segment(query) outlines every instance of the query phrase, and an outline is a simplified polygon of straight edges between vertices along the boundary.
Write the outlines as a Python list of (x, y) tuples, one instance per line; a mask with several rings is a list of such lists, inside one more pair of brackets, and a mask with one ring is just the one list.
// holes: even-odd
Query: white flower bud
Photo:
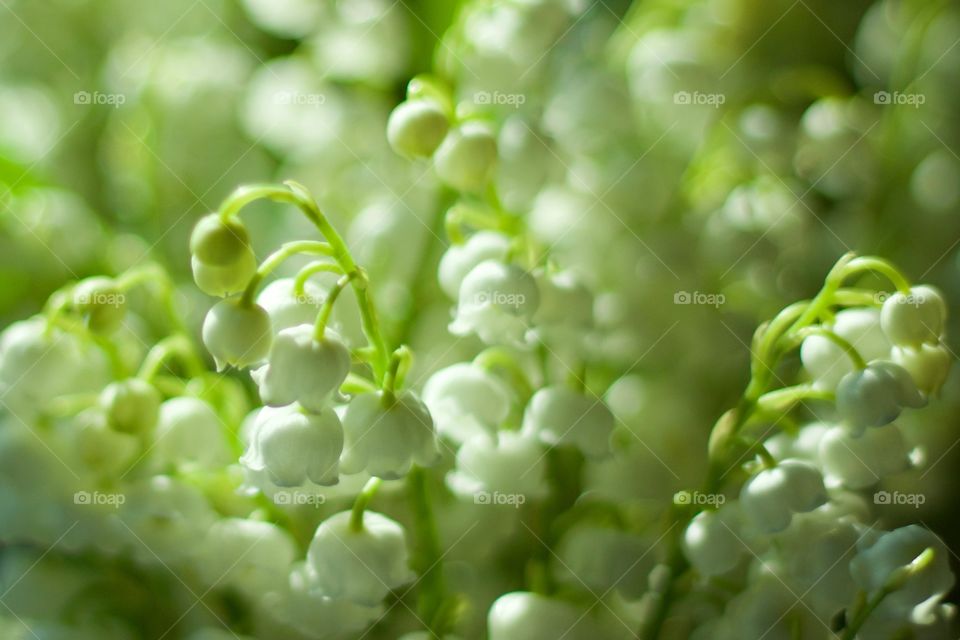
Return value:
[(741, 490), (740, 498), (742, 510), (748, 524), (762, 532), (773, 533), (788, 528), (794, 513), (811, 511), (826, 502), (827, 496), (821, 473), (811, 464), (793, 459), (789, 459), (778, 463), (775, 467), (762, 470), (750, 479)]
[(243, 291), (255, 273), (257, 268), (256, 258), (251, 251), (240, 256), (235, 263), (223, 266), (207, 264), (201, 261), (195, 256), (191, 258), (191, 266), (194, 280), (199, 289), (208, 295), (219, 297), (225, 297)]
[[(838, 312), (830, 329), (857, 349), (866, 361), (889, 358), (891, 345), (880, 327), (880, 310), (868, 308), (850, 308)], [(817, 387), (834, 390), (842, 377), (854, 370), (854, 366), (850, 358), (840, 346), (826, 337), (815, 335), (804, 338), (800, 351), (801, 361)]]
[(884, 426), (866, 430), (858, 436), (852, 434), (844, 427), (832, 427), (823, 435), (819, 447), (820, 464), (831, 483), (839, 483), (851, 489), (863, 489), (875, 484), (886, 476), (905, 470), (910, 466), (909, 450), (897, 425), (892, 423)]
[(933, 287), (926, 285), (919, 285), (910, 288), (909, 294), (897, 292), (885, 300), (881, 310), (881, 325), (886, 335), (893, 344), (900, 346), (918, 347), (924, 343), (936, 344), (942, 335), (947, 314), (946, 304), (941, 293)]
[(256, 597), (271, 589), (282, 588), (287, 581), (290, 568), (298, 553), (295, 542), (287, 531), (272, 523), (240, 518), (227, 518), (216, 521), (209, 529), (201, 544), (203, 562), (198, 565), (201, 575), (212, 584), (222, 583), (236, 587), (251, 596)]
[(918, 390), (910, 375), (903, 367), (888, 361), (874, 361), (869, 363), (865, 369), (848, 373), (838, 384), (836, 395), (837, 409), (846, 426), (855, 433), (860, 433), (864, 428), (881, 426), (893, 422), (900, 414), (904, 407), (921, 408), (926, 402)]
[(428, 157), (434, 153), (446, 136), (449, 128), (449, 121), (441, 106), (432, 100), (420, 99), (402, 102), (390, 114), (387, 125), (387, 138), (392, 148), (399, 154), (410, 157)]
[(319, 412), (326, 407), (332, 394), (337, 391), (349, 372), (351, 364), (350, 352), (337, 334), (328, 329), (320, 341), (314, 337), (314, 325), (304, 324), (279, 331), (270, 348), (267, 364), (254, 372), (253, 376), (259, 388), (261, 398), (267, 406), (282, 406), (298, 402), (308, 411)]
[(508, 253), (510, 241), (508, 237), (500, 233), (492, 231), (479, 231), (467, 239), (465, 243), (458, 245), (452, 245), (444, 254), (440, 261), (438, 268), (438, 278), (441, 288), (450, 299), (458, 299), (460, 287), (466, 275), (482, 262), (489, 260), (503, 261)]
[(513, 431), (503, 431), (493, 437), (484, 434), (478, 435), (466, 441), (457, 452), (455, 469), (447, 474), (447, 483), (453, 492), (461, 496), (474, 498), (483, 493), (522, 496), (524, 502), (546, 497), (549, 489), (546, 480), (546, 459), (542, 445), (536, 440)]
[(365, 471), (371, 475), (385, 479), (396, 479), (407, 474), (413, 464), (428, 466), (436, 462), (439, 454), (432, 419), (426, 406), (411, 392), (400, 393), (391, 401), (385, 399), (382, 392), (359, 394), (351, 400), (342, 417), (345, 439), (344, 451), (341, 460), (341, 471), (347, 475)]
[(479, 367), (468, 363), (458, 363), (434, 373), (424, 386), (423, 399), (435, 421), (437, 433), (459, 444), (474, 436), (482, 434), (493, 435), (510, 411), (510, 392), (506, 385), (495, 376)]
[(717, 509), (699, 512), (691, 521), (684, 534), (683, 545), (684, 552), (691, 563), (701, 575), (709, 577), (723, 574), (731, 570), (739, 564), (741, 558), (748, 549), (742, 540), (740, 514), (734, 502)]
[(138, 378), (129, 378), (109, 384), (100, 394), (99, 403), (106, 415), (109, 425), (117, 431), (140, 434), (149, 432), (157, 423), (162, 396), (153, 385)]
[(452, 333), (463, 336), (474, 333), (487, 344), (522, 344), (524, 334), (539, 304), (539, 291), (532, 275), (518, 267), (489, 260), (478, 264), (464, 279), (460, 288), (457, 313), (449, 328)]
[(272, 332), (269, 315), (264, 309), (255, 304), (248, 306), (242, 305), (239, 295), (219, 302), (210, 309), (205, 317), (202, 329), (202, 337), (204, 344), (215, 360), (218, 370), (222, 370), (229, 366), (240, 368), (251, 366), (265, 359), (270, 351), (272, 340)]
[(416, 575), (409, 569), (405, 533), (401, 525), (386, 516), (368, 510), (363, 512), (363, 529), (357, 532), (350, 527), (351, 511), (345, 511), (332, 515), (320, 524), (308, 549), (307, 562), (311, 580), (319, 591), (330, 598), (342, 598), (362, 605), (375, 606), (392, 590), (414, 579)]
[(538, 390), (531, 399), (525, 411), (523, 421), (523, 433), (551, 445), (571, 444), (579, 448), (589, 457), (599, 458), (610, 454), (610, 437), (615, 425), (614, 416), (601, 399), (585, 395), (563, 385), (554, 385)]
[(277, 487), (299, 487), (309, 481), (319, 485), (332, 485), (337, 483), (339, 478), (339, 460), (343, 446), (343, 433), (341, 423), (335, 412), (328, 407), (319, 413), (306, 413), (295, 404), (279, 408), (264, 408), (256, 418), (250, 446), (240, 460), (240, 464), (254, 472), (265, 471), (270, 482)]
[(86, 322), (91, 331), (98, 333), (109, 333), (119, 329), (126, 315), (127, 308), (125, 295), (119, 288), (114, 280), (106, 277), (97, 276), (84, 279), (77, 283), (72, 292), (73, 306), (85, 316)]
[(933, 344), (925, 343), (917, 347), (897, 346), (892, 349), (892, 360), (908, 371), (917, 387), (923, 394), (930, 395), (937, 393), (945, 382), (953, 362), (953, 358), (947, 347), (941, 343)]
[(191, 255), (207, 266), (215, 266), (226, 267), (234, 265), (246, 254), (251, 252), (249, 235), (243, 223), (239, 219), (234, 218), (224, 221), (219, 214), (213, 213), (205, 216), (199, 220), (192, 230), (189, 244)]
[(488, 613), (488, 640), (556, 640), (561, 637), (567, 640), (585, 640), (600, 637), (590, 616), (572, 604), (529, 592), (512, 592), (500, 596), (492, 605)]
[(176, 397), (163, 402), (160, 408), (151, 454), (162, 465), (181, 467), (197, 466), (206, 469), (215, 469), (229, 463), (232, 457), (225, 435), (225, 427), (211, 405), (205, 401), (198, 398), (186, 397)]
[(886, 606), (908, 613), (916, 606), (932, 598), (945, 595), (954, 585), (954, 577), (950, 568), (950, 552), (941, 540), (932, 532), (918, 525), (909, 525), (890, 532), (883, 532), (874, 544), (860, 551), (850, 564), (850, 570), (857, 585), (871, 594), (887, 586), (897, 571), (911, 564), (928, 548), (934, 549), (932, 561), (900, 578), (897, 588), (884, 599)]
[(481, 122), (474, 121), (465, 123), (449, 132), (437, 150), (434, 156), (436, 171), (441, 180), (456, 189), (468, 192), (480, 191), (486, 184), (492, 173), (498, 154), (496, 139), (489, 126)]
[(311, 281), (304, 282), (304, 296), (297, 296), (294, 287), (294, 278), (281, 278), (273, 281), (263, 288), (257, 297), (257, 304), (266, 310), (270, 317), (274, 333), (302, 324), (313, 324), (320, 310), (322, 303), (326, 296), (324, 291), (315, 283)]

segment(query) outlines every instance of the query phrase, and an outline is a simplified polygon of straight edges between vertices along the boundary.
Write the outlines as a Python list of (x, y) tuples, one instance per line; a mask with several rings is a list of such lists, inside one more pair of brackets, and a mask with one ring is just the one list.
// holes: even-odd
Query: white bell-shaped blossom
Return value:
[(947, 314), (947, 306), (941, 293), (933, 287), (926, 285), (911, 286), (909, 293), (896, 292), (884, 301), (881, 311), (881, 324), (884, 332), (893, 344), (899, 346), (908, 346), (916, 348), (925, 343), (937, 344), (942, 336)]
[(488, 640), (556, 640), (561, 637), (567, 640), (595, 640), (599, 637), (606, 637), (592, 617), (583, 610), (572, 604), (559, 600), (528, 592), (511, 592), (500, 596), (491, 606), (487, 618)]
[(263, 608), (282, 623), (291, 627), (312, 640), (331, 640), (343, 638), (347, 633), (359, 636), (364, 628), (383, 615), (384, 607), (378, 604), (374, 606), (361, 605), (346, 599), (335, 599), (326, 596), (318, 589), (309, 566), (306, 562), (295, 563), (290, 573), (286, 588), (264, 594), (262, 601)]
[(195, 256), (191, 257), (191, 265), (194, 281), (200, 290), (209, 295), (223, 298), (243, 291), (255, 273), (257, 268), (256, 259), (252, 251), (239, 256), (234, 263), (219, 265), (204, 262)]
[(524, 335), (539, 304), (539, 292), (534, 277), (519, 267), (488, 259), (478, 265), (468, 273), (461, 284), (456, 315), (449, 328), (452, 333), (462, 336), (475, 334), (487, 344), (503, 344), (519, 345), (523, 343)]
[(418, 397), (410, 392), (403, 392), (392, 398), (386, 398), (382, 392), (360, 394), (351, 399), (342, 417), (345, 438), (344, 449), (341, 459), (341, 472), (348, 474), (363, 472), (385, 479), (396, 479), (407, 474), (413, 464), (428, 466), (436, 462), (439, 455), (432, 417), (428, 409)]
[(525, 411), (523, 421), (523, 433), (551, 445), (564, 444), (574, 445), (589, 457), (602, 458), (611, 452), (610, 438), (616, 422), (613, 415), (602, 400), (576, 391), (565, 385), (553, 385), (541, 389), (533, 395)]
[(216, 521), (209, 529), (201, 544), (203, 561), (198, 567), (203, 577), (212, 584), (221, 584), (234, 586), (252, 597), (257, 597), (270, 590), (280, 588), (287, 582), (290, 568), (297, 554), (295, 541), (287, 531), (272, 523), (241, 518), (227, 518)]
[(927, 395), (936, 394), (945, 383), (954, 359), (946, 345), (942, 343), (925, 343), (916, 347), (904, 346), (896, 346), (892, 349), (891, 356), (892, 361), (908, 371), (917, 387), (921, 392)]
[(789, 526), (794, 513), (811, 511), (826, 502), (827, 496), (821, 473), (816, 467), (809, 463), (793, 459), (780, 461), (775, 467), (763, 469), (747, 481), (740, 493), (741, 508), (748, 524), (761, 532), (772, 533), (783, 530)]
[(480, 191), (487, 183), (492, 174), (497, 158), (497, 144), (495, 134), (488, 125), (482, 122), (470, 121), (462, 124), (449, 132), (434, 154), (434, 161), (437, 174), (443, 182), (460, 191), (471, 192)]
[(395, 152), (408, 157), (429, 157), (435, 152), (446, 136), (449, 128), (449, 121), (441, 105), (433, 100), (425, 99), (415, 99), (402, 102), (391, 112), (387, 124), (387, 140)]
[(151, 383), (137, 378), (129, 378), (107, 385), (99, 396), (99, 403), (107, 418), (108, 423), (112, 428), (125, 433), (147, 433), (154, 428), (158, 420), (162, 395)]
[(897, 425), (893, 423), (879, 427), (866, 430), (859, 435), (851, 434), (846, 428), (839, 426), (832, 427), (823, 434), (819, 446), (819, 461), (829, 484), (840, 484), (851, 489), (863, 489), (873, 485), (889, 475), (903, 471), (910, 467), (910, 452)]
[(267, 359), (267, 364), (254, 372), (253, 376), (258, 385), (261, 398), (266, 405), (276, 407), (297, 402), (307, 410), (319, 413), (326, 407), (332, 395), (337, 391), (349, 372), (351, 363), (350, 352), (337, 334), (328, 329), (322, 339), (316, 339), (314, 325), (303, 324), (280, 331), (274, 340)]
[(232, 457), (226, 436), (226, 427), (211, 405), (205, 401), (198, 398), (186, 397), (176, 397), (163, 402), (160, 407), (151, 453), (157, 463), (166, 467), (216, 469), (230, 462)]
[(256, 304), (244, 305), (240, 297), (236, 296), (219, 302), (209, 310), (203, 322), (202, 333), (203, 343), (214, 358), (219, 371), (231, 366), (242, 368), (257, 364), (266, 358), (270, 350), (273, 337), (269, 314)]
[(728, 503), (715, 510), (704, 510), (693, 517), (684, 533), (683, 544), (684, 553), (691, 563), (701, 575), (709, 577), (724, 574), (738, 565), (748, 548), (743, 538), (740, 510), (736, 503)]
[(57, 329), (48, 330), (46, 318), (38, 316), (9, 325), (0, 335), (0, 397), (7, 409), (25, 419), (36, 414), (43, 409), (57, 396), (100, 389), (107, 383), (109, 372), (105, 359), (93, 344), (86, 345), (76, 336)]
[(485, 261), (492, 260), (502, 261), (506, 258), (509, 250), (510, 240), (506, 235), (493, 231), (482, 230), (472, 235), (462, 244), (452, 245), (444, 254), (440, 261), (438, 268), (438, 279), (441, 288), (449, 298), (456, 300), (459, 294), (460, 287), (464, 279), (476, 266)]
[(300, 487), (308, 481), (318, 485), (335, 485), (339, 479), (339, 460), (343, 447), (343, 429), (337, 414), (329, 407), (318, 413), (306, 412), (296, 404), (278, 408), (265, 407), (256, 418), (249, 448), (240, 460), (241, 465), (254, 472), (265, 472), (266, 480), (276, 487)]
[(383, 515), (368, 510), (363, 513), (363, 528), (355, 531), (351, 526), (351, 511), (345, 511), (332, 515), (319, 525), (307, 552), (307, 564), (311, 579), (318, 590), (328, 597), (348, 600), (355, 603), (370, 606), (380, 603), (389, 592), (413, 580), (415, 575), (410, 569), (404, 529), (400, 524)]
[[(879, 310), (868, 308), (852, 308), (843, 310), (837, 313), (829, 329), (848, 342), (868, 361), (879, 359), (889, 359), (891, 345), (881, 328)], [(816, 386), (825, 389), (835, 389), (840, 380), (847, 374), (853, 371), (854, 366), (849, 357), (839, 345), (824, 336), (812, 335), (803, 340), (800, 351), (801, 361)]]
[[(941, 598), (953, 587), (955, 580), (950, 568), (950, 552), (941, 540), (932, 532), (918, 525), (912, 524), (880, 535), (873, 544), (861, 550), (850, 564), (850, 570), (857, 585), (869, 593), (875, 593), (889, 584), (893, 579), (897, 588), (883, 599), (886, 608), (902, 612), (906, 618), (918, 605)], [(933, 550), (933, 558), (922, 567), (909, 572), (906, 577), (893, 575), (899, 570), (911, 564), (929, 548)]]
[(448, 473), (446, 481), (453, 492), (462, 497), (471, 497), (477, 503), (497, 504), (497, 496), (511, 497), (510, 504), (527, 502), (545, 497), (549, 490), (545, 475), (547, 463), (543, 445), (535, 439), (513, 431), (502, 431), (493, 437), (482, 433), (466, 441), (457, 452), (455, 469)]
[[(257, 304), (264, 308), (270, 316), (273, 330), (275, 335), (282, 330), (305, 324), (313, 325), (328, 294), (329, 289), (335, 280), (326, 280), (314, 277), (304, 282), (302, 294), (296, 291), (295, 278), (289, 277), (273, 280), (262, 289), (257, 298)], [(342, 341), (349, 346), (356, 343), (363, 338), (357, 306), (345, 297), (341, 297), (333, 309), (327, 325), (328, 329), (339, 335)]]
[(867, 427), (876, 427), (891, 423), (897, 418), (905, 407), (919, 408), (925, 405), (926, 401), (918, 390), (910, 374), (902, 367), (892, 362), (878, 360), (869, 363), (866, 368), (848, 373), (838, 384), (836, 395), (837, 410), (845, 426), (855, 433), (859, 433)]
[(501, 380), (491, 373), (471, 363), (457, 363), (434, 373), (426, 383), (423, 390), (423, 400), (435, 420), (437, 433), (457, 443), (462, 443), (476, 435), (495, 433), (510, 411), (510, 390)]
[(574, 273), (568, 271), (554, 274), (540, 274), (537, 280), (541, 300), (533, 319), (534, 337), (546, 343), (560, 347), (573, 346), (578, 353), (587, 347), (586, 340), (594, 323), (593, 307), (594, 299), (592, 292), (577, 277)]

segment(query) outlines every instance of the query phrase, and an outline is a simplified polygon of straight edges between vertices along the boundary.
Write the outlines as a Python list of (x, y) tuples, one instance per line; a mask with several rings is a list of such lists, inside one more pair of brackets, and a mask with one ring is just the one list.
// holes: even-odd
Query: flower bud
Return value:
[(108, 423), (115, 430), (127, 433), (146, 433), (153, 429), (157, 422), (162, 398), (159, 392), (152, 384), (138, 378), (131, 378), (109, 384), (100, 394), (99, 402), (106, 415)]
[(542, 388), (533, 395), (525, 411), (523, 422), (523, 433), (551, 445), (570, 444), (577, 446), (589, 457), (599, 458), (610, 454), (610, 437), (615, 425), (615, 418), (602, 400), (579, 393), (562, 384)]
[[(837, 335), (851, 344), (867, 361), (889, 358), (891, 344), (880, 327), (880, 310), (865, 308), (850, 308), (838, 312), (830, 329)], [(843, 349), (833, 341), (823, 336), (813, 335), (804, 339), (800, 351), (801, 361), (817, 387), (831, 390), (835, 389), (841, 378), (854, 369), (853, 363)]]
[(252, 252), (243, 255), (235, 262), (225, 266), (210, 265), (202, 262), (195, 256), (191, 258), (191, 264), (194, 280), (198, 287), (209, 296), (224, 297), (243, 291), (255, 273), (257, 268), (256, 259)]
[(486, 124), (474, 121), (465, 123), (449, 132), (437, 150), (434, 157), (436, 171), (441, 180), (457, 190), (468, 192), (480, 191), (486, 184), (492, 173), (497, 157), (497, 145), (495, 136)]
[(510, 411), (510, 390), (497, 377), (477, 366), (467, 363), (458, 363), (434, 373), (424, 386), (423, 399), (435, 421), (438, 433), (457, 443), (462, 443), (473, 436), (482, 434), (493, 435)]
[(200, 219), (195, 226), (191, 234), (189, 245), (191, 254), (200, 262), (208, 266), (227, 267), (237, 264), (246, 255), (251, 253), (249, 235), (243, 223), (238, 218), (232, 218), (224, 221), (218, 213), (212, 213)]
[(907, 469), (910, 465), (909, 450), (896, 423), (886, 425), (867, 430), (858, 436), (852, 434), (845, 428), (837, 426), (831, 428), (822, 436), (819, 446), (819, 458), (821, 466), (828, 477), (851, 489), (864, 489), (875, 484), (887, 476)]
[(702, 511), (693, 518), (684, 533), (683, 544), (684, 553), (699, 573), (707, 577), (721, 575), (736, 567), (747, 548), (742, 541), (740, 515), (738, 508), (732, 503), (717, 510)]
[(224, 518), (216, 522), (210, 527), (201, 543), (203, 562), (196, 568), (207, 582), (232, 586), (250, 597), (258, 597), (269, 590), (282, 588), (288, 580), (288, 571), (298, 553), (294, 540), (286, 530), (272, 523), (243, 518)]
[(587, 638), (605, 637), (598, 633), (591, 617), (572, 604), (529, 592), (512, 592), (500, 596), (492, 605), (488, 614), (488, 640), (556, 640), (560, 638), (567, 638), (579, 640)]
[(280, 408), (264, 408), (256, 418), (250, 446), (240, 460), (240, 464), (254, 472), (266, 471), (270, 483), (279, 487), (299, 487), (309, 481), (319, 485), (329, 486), (337, 483), (339, 479), (339, 460), (343, 446), (343, 430), (339, 419), (332, 409), (327, 408), (318, 413), (306, 413), (295, 404)]
[(341, 460), (341, 471), (347, 475), (364, 471), (371, 475), (385, 479), (397, 479), (407, 474), (413, 464), (429, 466), (435, 463), (439, 455), (432, 418), (426, 406), (412, 392), (402, 392), (391, 400), (384, 397), (383, 392), (358, 394), (350, 401), (342, 418), (345, 437), (344, 451)]
[(241, 368), (250, 366), (264, 360), (269, 353), (272, 341), (272, 331), (269, 314), (256, 304), (244, 305), (238, 295), (217, 303), (207, 312), (202, 329), (202, 337), (204, 344), (215, 360), (217, 369), (221, 371), (230, 366)]
[(298, 402), (309, 411), (319, 413), (325, 408), (332, 394), (337, 391), (349, 372), (351, 364), (350, 353), (337, 334), (328, 329), (320, 341), (314, 337), (315, 327), (309, 323), (279, 331), (270, 349), (266, 365), (254, 372), (253, 376), (259, 387), (261, 398), (266, 405), (276, 407)]
[(80, 281), (73, 289), (72, 296), (74, 307), (85, 316), (87, 324), (91, 331), (98, 333), (109, 333), (120, 327), (126, 314), (126, 296), (119, 288), (113, 279), (105, 277), (92, 277)]
[(387, 138), (392, 148), (399, 154), (410, 157), (430, 157), (446, 137), (449, 127), (449, 121), (441, 106), (432, 100), (420, 99), (402, 102), (390, 114), (387, 125)]
[(151, 453), (156, 461), (166, 467), (198, 467), (204, 469), (216, 469), (233, 460), (225, 435), (225, 426), (211, 405), (206, 401), (192, 397), (178, 397), (167, 400), (161, 404)]
[(893, 422), (900, 414), (904, 407), (918, 408), (926, 403), (909, 374), (904, 368), (891, 362), (878, 360), (869, 363), (865, 369), (851, 372), (842, 378), (838, 385), (836, 395), (837, 409), (846, 426), (855, 433), (860, 433), (864, 428), (881, 426)]
[(947, 314), (946, 304), (940, 292), (933, 287), (926, 285), (919, 285), (910, 288), (909, 294), (897, 292), (885, 300), (881, 310), (881, 327), (893, 345), (917, 347), (924, 343), (936, 344), (942, 335)]
[(478, 264), (465, 278), (460, 288), (457, 314), (449, 329), (456, 335), (468, 335), (474, 333), (487, 344), (522, 344), (524, 334), (539, 304), (539, 291), (532, 275), (516, 266), (489, 260)]
[(472, 497), (476, 502), (482, 494), (515, 496), (514, 504), (523, 503), (545, 497), (548, 492), (546, 477), (546, 457), (542, 446), (538, 441), (513, 431), (502, 431), (497, 436), (477, 435), (463, 443), (457, 453), (455, 470), (448, 473), (446, 481), (452, 491), (461, 497)]
[(416, 575), (409, 569), (405, 533), (401, 525), (386, 516), (368, 510), (363, 512), (363, 527), (359, 532), (350, 527), (351, 511), (345, 511), (332, 515), (319, 525), (307, 552), (307, 563), (311, 580), (319, 591), (328, 597), (345, 599), (355, 603), (370, 606), (378, 604), (390, 591), (414, 579)]
[(891, 360), (908, 371), (918, 389), (923, 393), (929, 396), (938, 392), (945, 382), (953, 362), (953, 358), (946, 346), (941, 343), (933, 344), (925, 343), (917, 347), (897, 346), (892, 349)]
[(502, 261), (507, 257), (510, 242), (508, 237), (500, 233), (492, 231), (479, 231), (468, 238), (464, 244), (451, 246), (444, 254), (440, 261), (438, 268), (438, 280), (443, 291), (452, 299), (458, 299), (460, 287), (465, 277), (480, 263), (489, 260)]
[(741, 506), (748, 523), (760, 531), (767, 533), (772, 533), (786, 529), (789, 525), (795, 512), (808, 512), (823, 504), (827, 498), (822, 476), (815, 466), (792, 458), (778, 463), (775, 467), (761, 470), (745, 484), (740, 494)]

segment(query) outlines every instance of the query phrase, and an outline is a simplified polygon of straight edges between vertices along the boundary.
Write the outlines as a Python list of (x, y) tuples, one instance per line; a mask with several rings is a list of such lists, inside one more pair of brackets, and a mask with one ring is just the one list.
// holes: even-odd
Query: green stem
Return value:
[(167, 337), (155, 344), (146, 355), (139, 371), (137, 377), (146, 381), (151, 381), (165, 366), (167, 362), (176, 357), (180, 358), (186, 368), (187, 376), (193, 378), (202, 374), (206, 369), (196, 353), (190, 340), (182, 334)]
[(440, 639), (447, 630), (449, 621), (444, 613), (447, 609), (446, 605), (446, 589), (442, 563), (443, 552), (435, 518), (431, 505), (426, 471), (418, 466), (414, 466), (408, 475), (407, 482), (408, 492), (413, 518), (413, 527), (416, 541), (413, 567), (419, 576), (418, 613), (427, 626), (427, 631)]
[(771, 391), (764, 394), (757, 400), (757, 408), (762, 411), (774, 413), (790, 409), (795, 404), (803, 400), (818, 400), (831, 401), (835, 400), (835, 394), (831, 391), (820, 389), (808, 384), (803, 384)]
[(301, 299), (305, 297), (305, 288), (307, 280), (313, 275), (320, 273), (334, 273), (343, 275), (343, 270), (338, 264), (326, 262), (318, 261), (309, 264), (300, 270), (297, 274), (294, 281), (294, 292), (297, 297)]
[(342, 276), (327, 294), (315, 321), (314, 337), (318, 342), (322, 342), (325, 338), (327, 324), (332, 313), (334, 305), (340, 294), (353, 278), (355, 272)]
[(867, 364), (864, 358), (859, 352), (851, 343), (834, 332), (821, 326), (808, 327), (798, 332), (793, 336), (793, 344), (800, 344), (806, 337), (813, 336), (819, 336), (829, 340), (841, 348), (850, 359), (856, 368), (861, 370), (866, 368)]
[(352, 508), (350, 520), (350, 529), (354, 532), (359, 533), (364, 530), (363, 518), (364, 512), (368, 505), (379, 489), (382, 483), (382, 479), (375, 477), (371, 477), (355, 500)]
[(876, 257), (868, 256), (854, 258), (844, 265), (841, 271), (840, 280), (848, 278), (853, 275), (863, 272), (876, 272), (886, 277), (900, 293), (910, 294), (910, 283), (901, 272), (888, 261)]
[(296, 241), (286, 243), (267, 257), (261, 264), (254, 275), (250, 280), (242, 295), (241, 304), (248, 307), (253, 304), (260, 283), (286, 260), (296, 255), (303, 254), (317, 254), (330, 256), (333, 250), (328, 243), (314, 241)]
[(382, 386), (384, 394), (385, 403), (392, 404), (396, 388), (401, 386), (406, 371), (408, 370), (412, 360), (412, 354), (408, 347), (403, 345), (393, 352)]

